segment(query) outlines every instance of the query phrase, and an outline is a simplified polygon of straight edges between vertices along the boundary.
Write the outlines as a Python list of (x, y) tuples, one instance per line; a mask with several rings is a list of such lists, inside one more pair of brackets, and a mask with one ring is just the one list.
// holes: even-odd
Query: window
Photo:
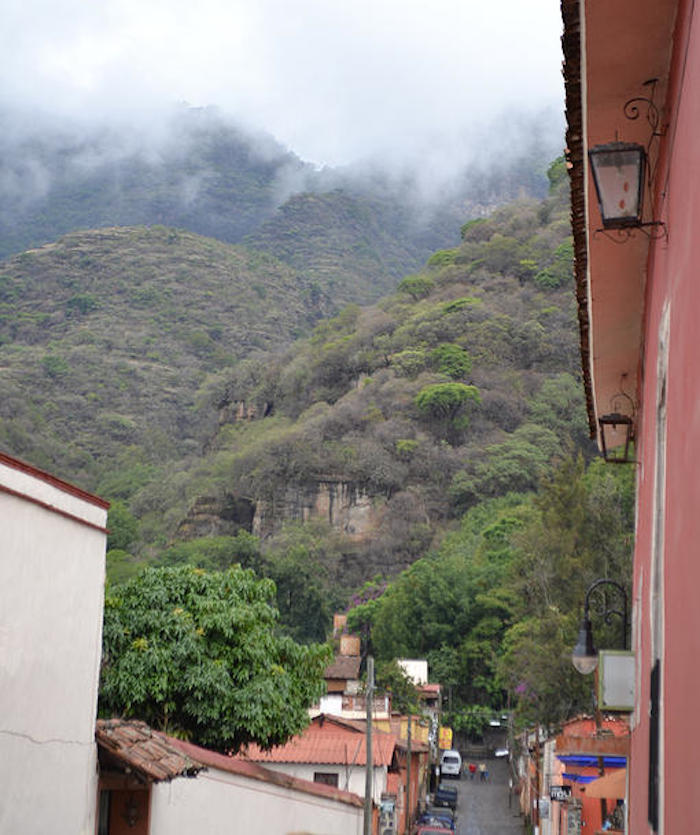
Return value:
[(314, 776), (313, 781), (316, 783), (320, 783), (326, 785), (332, 786), (338, 788), (338, 773), (322, 772), (314, 772)]

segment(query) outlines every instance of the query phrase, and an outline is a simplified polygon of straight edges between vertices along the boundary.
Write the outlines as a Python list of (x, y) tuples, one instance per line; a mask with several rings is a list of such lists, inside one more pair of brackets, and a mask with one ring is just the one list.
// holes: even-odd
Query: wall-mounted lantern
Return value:
[(634, 463), (633, 453), (634, 429), (634, 420), (631, 416), (615, 412), (599, 416), (598, 420), (602, 450), (605, 461), (609, 463)]
[(588, 153), (604, 229), (621, 229), (642, 226), (643, 197), (646, 166), (646, 153), (644, 147), (636, 143), (612, 142), (591, 148)]
[(572, 652), (572, 663), (578, 672), (585, 675), (592, 673), (598, 665), (598, 652), (594, 645), (590, 615), (590, 602), (591, 594), (597, 589), (604, 585), (613, 586), (622, 599), (623, 605), (622, 609), (613, 609), (608, 607), (606, 597), (601, 613), (606, 623), (610, 623), (613, 614), (622, 618), (623, 649), (627, 649), (627, 595), (622, 585), (612, 580), (602, 578), (593, 582), (587, 590), (584, 603), (584, 611), (578, 635), (577, 643)]
[[(618, 244), (631, 237), (631, 230), (638, 229), (652, 239), (666, 237), (666, 227), (662, 221), (643, 221), (644, 193), (648, 187), (651, 196), (656, 166), (651, 164), (651, 152), (655, 142), (664, 135), (664, 131), (659, 129), (660, 114), (653, 100), (657, 79), (648, 79), (643, 86), (650, 88), (650, 97), (638, 96), (627, 101), (622, 108), (626, 119), (633, 121), (638, 120), (645, 107), (647, 122), (651, 130), (646, 148), (639, 143), (614, 141), (589, 148), (588, 156), (602, 220), (602, 233), (617, 229), (617, 236), (606, 235)], [(654, 157), (658, 160), (658, 152)]]

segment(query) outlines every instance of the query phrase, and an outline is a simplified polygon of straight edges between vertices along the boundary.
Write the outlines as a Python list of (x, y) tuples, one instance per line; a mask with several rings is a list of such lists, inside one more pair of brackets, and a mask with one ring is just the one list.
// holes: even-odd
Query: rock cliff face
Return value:
[(221, 536), (233, 536), (241, 529), (251, 532), (256, 509), (255, 503), (246, 498), (238, 497), (229, 494), (222, 497), (205, 496), (197, 498), (186, 517), (179, 525), (177, 535), (179, 539), (189, 540), (202, 537)]
[(344, 534), (352, 541), (361, 542), (377, 528), (380, 520), (378, 500), (352, 483), (329, 479), (304, 485), (289, 485), (271, 500), (256, 502), (246, 498), (226, 494), (223, 498), (209, 496), (199, 497), (178, 529), (178, 538), (188, 539), (208, 536), (233, 535), (241, 528), (262, 538), (272, 534), (286, 521), (307, 521), (317, 519), (326, 521), (337, 531)]
[(263, 538), (276, 530), (283, 522), (288, 520), (303, 521), (318, 519), (326, 521), (337, 531), (356, 541), (364, 540), (376, 527), (378, 523), (376, 501), (370, 494), (351, 483), (329, 479), (305, 485), (289, 485), (277, 496), (270, 501), (257, 503), (251, 532)]

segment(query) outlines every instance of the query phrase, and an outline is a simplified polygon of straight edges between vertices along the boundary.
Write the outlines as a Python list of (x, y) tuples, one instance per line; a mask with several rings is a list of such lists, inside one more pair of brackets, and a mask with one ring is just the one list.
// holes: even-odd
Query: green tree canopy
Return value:
[(253, 572), (235, 565), (225, 572), (208, 572), (188, 566), (148, 569), (106, 597), (100, 699), (100, 714), (137, 717), (164, 731), (180, 733), (197, 743), (221, 750), (236, 750), (252, 740), (267, 748), (282, 743), (308, 725), (308, 708), (323, 692), (323, 672), (331, 657), (330, 648), (324, 645), (301, 646), (289, 638), (276, 635), (277, 611), (273, 605), (276, 586), (269, 580), (257, 580)]
[(450, 383), (440, 383), (424, 386), (417, 395), (415, 401), (420, 411), (426, 415), (438, 418), (454, 419), (468, 402), (480, 403), (480, 399), (477, 387), (456, 382)]

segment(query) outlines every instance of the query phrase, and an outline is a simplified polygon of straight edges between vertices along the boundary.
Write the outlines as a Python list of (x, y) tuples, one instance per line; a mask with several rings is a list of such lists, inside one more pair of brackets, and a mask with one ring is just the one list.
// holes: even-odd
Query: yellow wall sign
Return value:
[(452, 741), (453, 733), (451, 727), (441, 726), (439, 729), (439, 747), (442, 749), (452, 749)]

